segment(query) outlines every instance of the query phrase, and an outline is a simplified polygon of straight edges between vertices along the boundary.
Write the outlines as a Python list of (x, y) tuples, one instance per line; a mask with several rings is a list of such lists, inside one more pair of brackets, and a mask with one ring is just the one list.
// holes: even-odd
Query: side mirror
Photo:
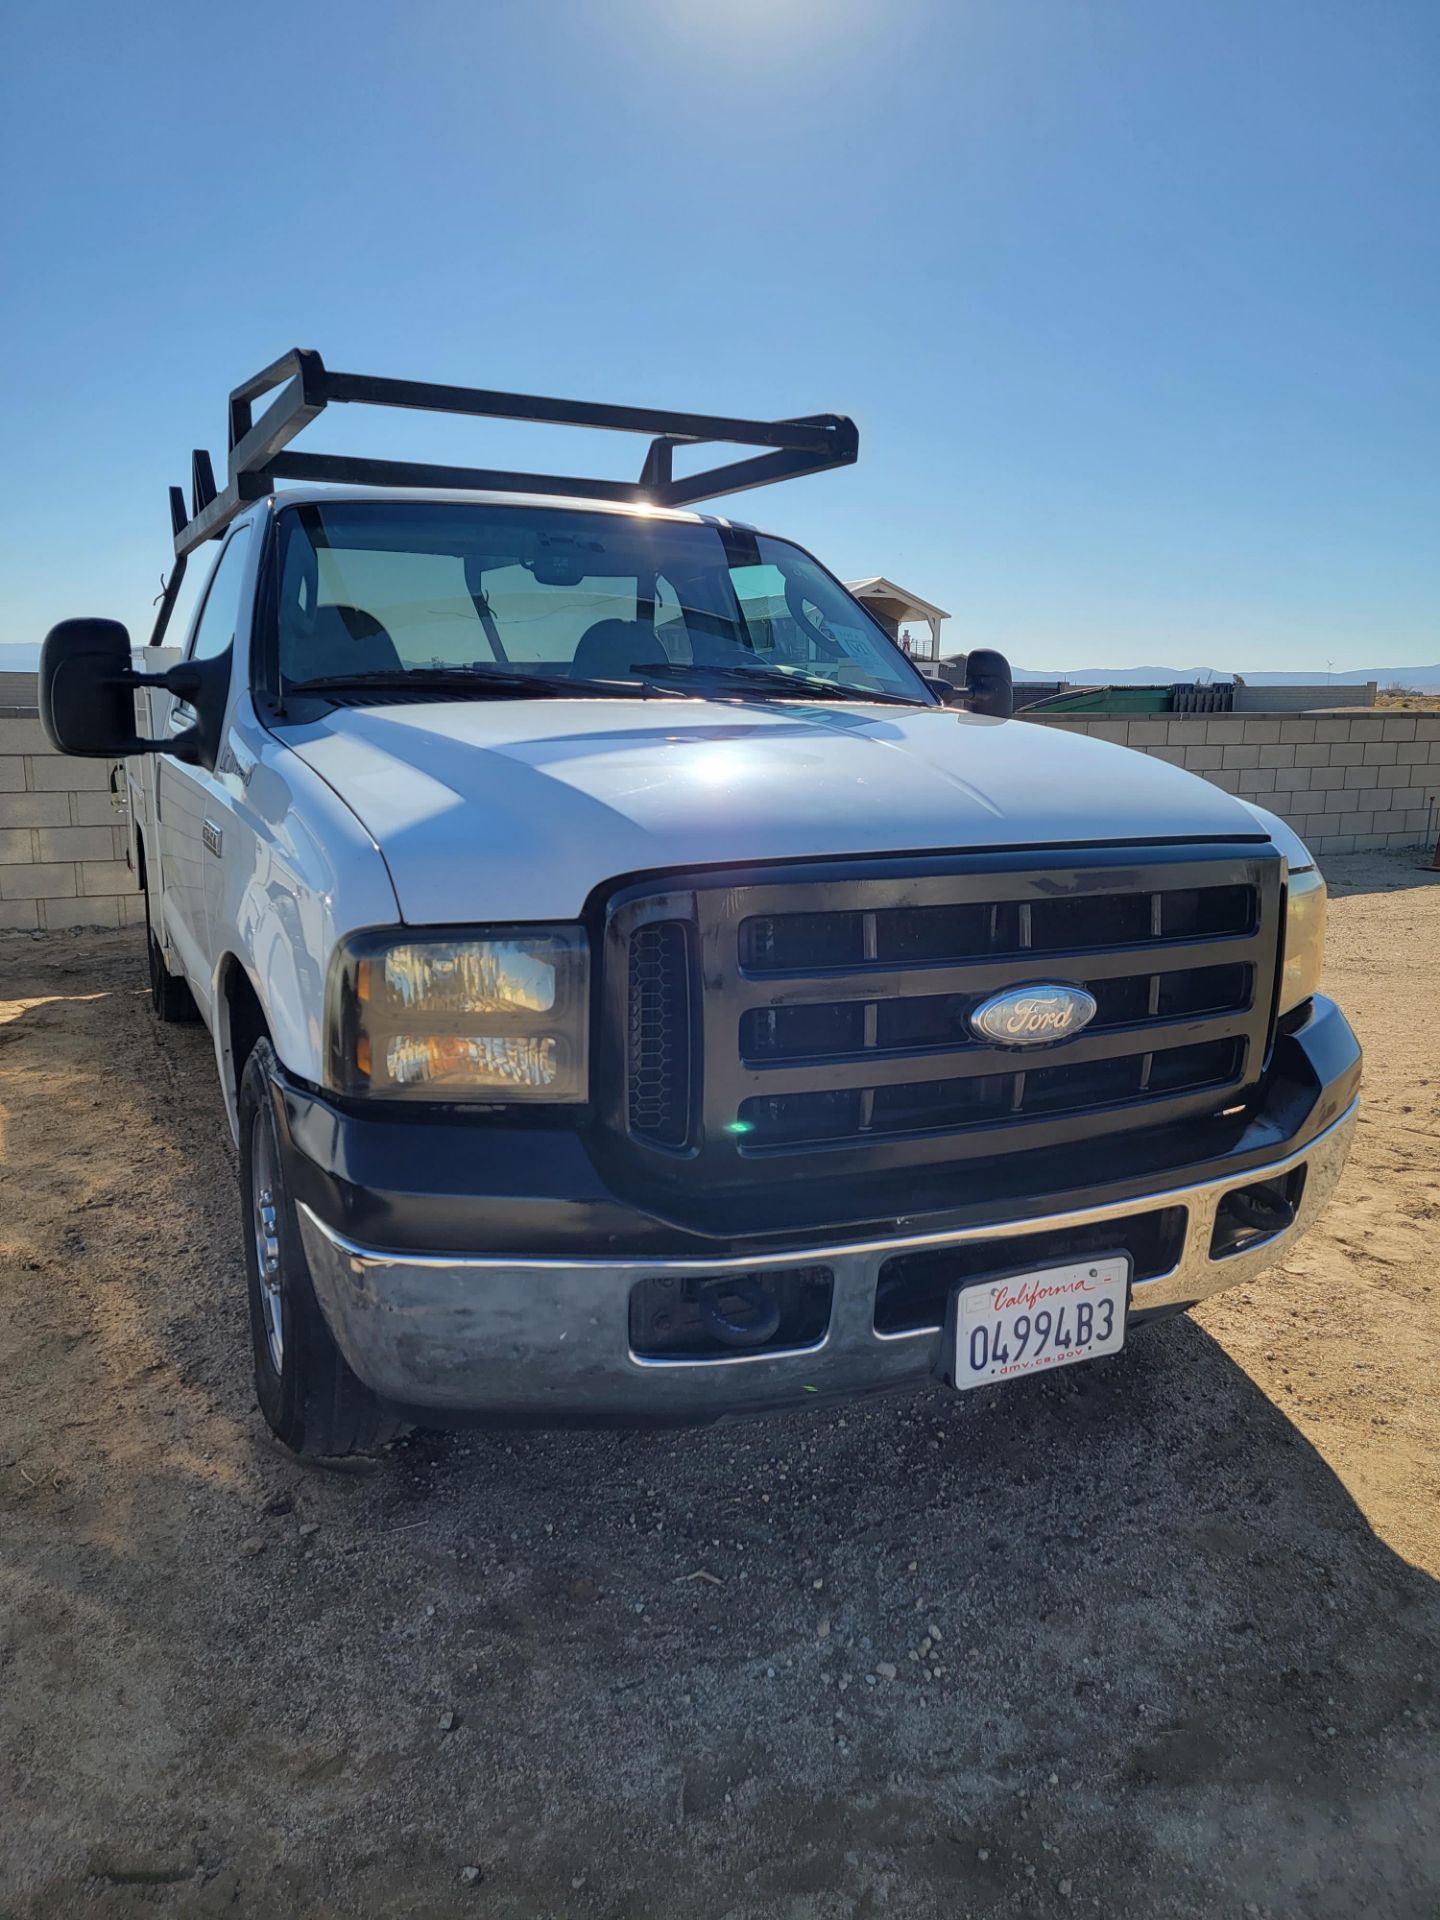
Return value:
[(966, 694), (971, 712), (997, 718), (1008, 719), (1013, 717), (1014, 705), (1012, 673), (1007, 658), (998, 651), (979, 649), (970, 652), (966, 659)]
[(82, 756), (116, 758), (137, 750), (129, 633), (121, 623), (99, 618), (66, 620), (53, 627), (43, 642), (39, 678), (39, 712), (46, 734), (60, 752)]
[[(188, 763), (215, 767), (230, 680), (231, 650), (204, 661), (181, 662), (160, 674), (143, 674), (132, 669), (129, 634), (123, 624), (105, 619), (74, 619), (57, 624), (42, 644), (39, 680), (39, 717), (52, 744), (63, 754), (110, 758), (164, 751)], [(195, 724), (167, 739), (147, 740), (136, 734), (134, 690), (143, 686), (160, 687), (195, 706)]]

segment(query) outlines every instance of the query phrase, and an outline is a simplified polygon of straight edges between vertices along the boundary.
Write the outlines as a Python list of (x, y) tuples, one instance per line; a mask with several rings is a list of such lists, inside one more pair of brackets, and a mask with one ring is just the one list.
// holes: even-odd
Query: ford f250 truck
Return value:
[[(124, 758), (155, 1013), (207, 1024), (238, 1152), (256, 1387), (266, 1421), (294, 1449), (332, 1454), (373, 1446), (402, 1421), (693, 1422), (938, 1381), (963, 1390), (1114, 1352), (1138, 1326), (1256, 1274), (1288, 1249), (1332, 1193), (1354, 1128), (1361, 1054), (1341, 1011), (1319, 992), (1326, 891), (1309, 852), (1279, 819), (1157, 759), (1014, 720), (1001, 656), (971, 654), (966, 689), (936, 689), (810, 553), (694, 503), (854, 460), (856, 429), (837, 415), (764, 422), (658, 412), (339, 373), (297, 350), (231, 394), (226, 484), (197, 452), (190, 501), (171, 490), (176, 564), (137, 667), (123, 626), (95, 618), (59, 624), (43, 646), (41, 714), (61, 750)], [(486, 472), (296, 451), (295, 436), (338, 402), (641, 432), (651, 441), (638, 482)], [(186, 559), (211, 540), (220, 546), (179, 655), (163, 643)], [(762, 449), (705, 472), (677, 473), (675, 453), (712, 441)]]

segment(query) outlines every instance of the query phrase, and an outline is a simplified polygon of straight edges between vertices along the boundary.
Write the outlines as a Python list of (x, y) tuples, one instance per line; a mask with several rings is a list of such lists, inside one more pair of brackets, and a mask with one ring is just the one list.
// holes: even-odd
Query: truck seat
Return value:
[(312, 635), (303, 644), (303, 678), (362, 672), (403, 670), (403, 665), (391, 635), (372, 614), (356, 607), (336, 604), (318, 606)]
[(664, 663), (669, 658), (650, 625), (642, 622), (607, 618), (590, 627), (579, 639), (570, 669), (576, 678), (630, 679), (632, 666), (643, 663)]

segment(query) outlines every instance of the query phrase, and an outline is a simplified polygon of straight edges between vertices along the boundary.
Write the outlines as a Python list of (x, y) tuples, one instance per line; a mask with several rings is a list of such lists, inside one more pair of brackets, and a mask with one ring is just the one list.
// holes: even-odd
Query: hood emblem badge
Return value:
[(1084, 989), (1059, 983), (1042, 982), (1011, 988), (987, 998), (970, 1012), (969, 1023), (976, 1036), (998, 1047), (1025, 1048), (1051, 1044), (1073, 1037), (1092, 1021), (1098, 1010), (1096, 999)]

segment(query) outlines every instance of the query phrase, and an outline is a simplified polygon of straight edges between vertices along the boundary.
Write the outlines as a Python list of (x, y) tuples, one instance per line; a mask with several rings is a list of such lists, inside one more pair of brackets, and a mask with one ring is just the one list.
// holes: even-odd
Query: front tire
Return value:
[(283, 1444), (302, 1455), (338, 1457), (372, 1450), (398, 1434), (400, 1425), (355, 1375), (336, 1346), (316, 1299), (285, 1174), (273, 1093), (278, 1064), (269, 1040), (260, 1038), (246, 1061), (239, 1094), (240, 1175), (248, 1297), (257, 1400), (269, 1428)]

